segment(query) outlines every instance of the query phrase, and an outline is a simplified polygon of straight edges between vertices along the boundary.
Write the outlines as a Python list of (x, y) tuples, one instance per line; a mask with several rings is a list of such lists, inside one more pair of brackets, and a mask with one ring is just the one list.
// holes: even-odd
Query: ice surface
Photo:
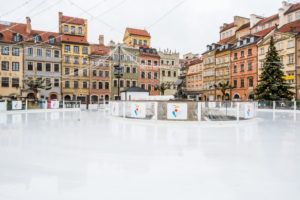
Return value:
[(0, 200), (124, 200), (201, 200), (254, 200), (262, 199), (283, 200), (299, 200), (300, 193), (300, 115), (297, 116), (297, 121), (292, 113), (262, 113), (258, 116), (264, 120), (235, 124), (199, 126), (195, 123), (183, 123), (146, 121), (126, 120), (111, 118), (103, 111), (97, 112), (60, 112), (27, 114), (0, 115)]

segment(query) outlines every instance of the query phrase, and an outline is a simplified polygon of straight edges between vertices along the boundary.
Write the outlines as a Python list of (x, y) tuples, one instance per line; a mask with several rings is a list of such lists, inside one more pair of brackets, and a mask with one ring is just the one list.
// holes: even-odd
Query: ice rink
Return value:
[(219, 121), (214, 124), (202, 122), (192, 123), (184, 123), (126, 120), (111, 118), (105, 111), (90, 112), (64, 112), (20, 114), (0, 114), (0, 200), (7, 200), (157, 200), (259, 200), (299, 200), (300, 196), (300, 114), (295, 117), (293, 113), (274, 113), (260, 112), (259, 119), (246, 122), (221, 124)]

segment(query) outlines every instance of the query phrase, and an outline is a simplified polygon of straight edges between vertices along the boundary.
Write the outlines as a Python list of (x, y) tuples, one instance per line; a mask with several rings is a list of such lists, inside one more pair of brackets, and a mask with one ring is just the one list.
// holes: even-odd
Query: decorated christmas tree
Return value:
[(293, 97), (294, 93), (290, 90), (294, 87), (292, 87), (288, 84), (284, 78), (284, 72), (282, 71), (283, 65), (280, 60), (280, 58), (276, 49), (274, 45), (274, 41), (272, 36), (270, 40), (270, 45), (265, 59), (264, 61), (263, 70), (259, 78), (258, 85), (256, 89), (255, 88), (255, 93), (256, 99), (260, 101), (263, 100), (272, 101), (285, 100), (289, 100), (293, 99)]

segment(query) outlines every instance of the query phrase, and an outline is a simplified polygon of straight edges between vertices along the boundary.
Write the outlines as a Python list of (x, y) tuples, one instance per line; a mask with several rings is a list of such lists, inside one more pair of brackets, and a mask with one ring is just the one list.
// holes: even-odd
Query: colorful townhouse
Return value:
[(132, 28), (126, 28), (123, 39), (123, 43), (126, 44), (131, 47), (140, 46), (148, 46), (148, 48), (151, 44), (151, 38), (150, 33), (145, 30), (138, 29)]
[(75, 100), (85, 102), (88, 100), (90, 88), (89, 85), (89, 65), (88, 56), (90, 53), (90, 49), (89, 44), (87, 40), (87, 20), (85, 19), (71, 17), (65, 16), (60, 11), (59, 16), (59, 33), (61, 34), (62, 52), (62, 83), (63, 81), (62, 91), (63, 99), (68, 100)]
[(202, 90), (203, 88), (203, 61), (200, 59), (198, 58), (192, 61), (188, 64), (188, 68), (186, 76), (186, 86), (187, 98), (189, 99), (198, 100), (202, 100), (203, 96)]
[[(38, 98), (44, 100), (51, 99), (55, 99), (60, 100), (61, 98), (61, 60), (61, 47), (60, 36), (58, 33), (42, 31), (32, 30), (31, 25), (31, 21), (29, 17), (27, 17), (26, 32), (27, 37), (23, 44), (24, 50), (24, 80), (33, 80), (37, 78), (41, 78), (45, 80), (44, 84), (51, 85), (51, 90), (46, 90), (40, 89)], [(28, 90), (28, 86), (24, 85), (25, 92), (25, 96), (30, 99), (34, 99), (34, 95), (33, 91)]]
[(295, 59), (296, 55), (296, 50), (295, 46), (296, 42), (296, 35), (299, 30), (300, 24), (300, 20), (287, 24), (278, 29), (275, 29), (267, 35), (258, 43), (258, 47), (259, 51), (258, 56), (259, 65), (258, 70), (258, 76), (262, 73), (264, 65), (264, 60), (269, 47), (270, 42), (270, 38), (273, 37), (275, 43), (274, 43), (280, 57), (281, 62), (283, 65), (282, 69), (285, 75), (284, 77), (289, 84), (293, 87), (292, 92), (296, 93), (296, 63)]
[(8, 99), (11, 97), (18, 97), (23, 96), (22, 92), (23, 86), (22, 81), (23, 83), (23, 46), (22, 42), (26, 37), (26, 24), (8, 22), (0, 21), (0, 61), (1, 65), (0, 74), (0, 98), (4, 99)]
[(160, 61), (160, 57), (156, 49), (155, 48), (141, 47), (140, 46), (139, 51), (140, 70), (139, 85), (140, 87), (149, 91), (151, 96), (152, 95), (160, 95), (160, 93), (155, 86), (160, 84), (160, 67), (159, 69)]
[(89, 68), (90, 76), (90, 102), (93, 103), (98, 103), (100, 99), (101, 100), (104, 101), (103, 100), (107, 101), (110, 99), (111, 91), (111, 73), (110, 52), (110, 48), (104, 45), (104, 36), (100, 34), (99, 39), (99, 44), (94, 44), (90, 45), (91, 49), (91, 53), (89, 57), (90, 69)]
[(165, 91), (164, 95), (175, 95), (176, 91), (177, 93), (177, 88), (175, 84), (175, 83), (178, 79), (179, 71), (180, 73), (179, 60), (179, 53), (173, 52), (170, 50), (165, 50), (163, 51), (158, 51), (158, 55), (160, 56), (160, 67), (159, 65), (160, 73), (160, 84), (164, 83), (168, 83), (171, 84), (170, 88)]

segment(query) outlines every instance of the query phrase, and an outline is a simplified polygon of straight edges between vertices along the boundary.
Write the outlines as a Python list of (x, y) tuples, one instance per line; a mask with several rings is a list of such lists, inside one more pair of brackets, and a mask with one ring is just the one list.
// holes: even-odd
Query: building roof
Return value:
[(59, 33), (43, 31), (36, 30), (32, 30), (30, 35), (28, 37), (27, 41), (31, 41), (32, 42), (34, 41), (34, 37), (35, 35), (39, 35), (41, 38), (41, 42), (43, 42), (47, 43), (49, 40), (49, 38), (50, 36), (55, 37), (56, 43), (56, 44), (60, 44), (61, 42), (61, 38)]
[(298, 20), (293, 22), (292, 22), (288, 24), (286, 24), (280, 28), (279, 27), (278, 31), (283, 32), (297, 33), (300, 32), (300, 20)]
[(27, 39), (26, 38), (26, 24), (6, 22), (7, 23), (6, 25), (2, 24), (0, 24), (0, 33), (2, 37), (0, 40), (0, 42), (17, 43), (19, 43), (14, 41), (13, 40), (13, 34), (17, 33), (21, 35), (23, 40)]
[(227, 43), (232, 40), (235, 36), (231, 36), (233, 37), (226, 38), (222, 40), (219, 41), (218, 44), (223, 44)]
[(276, 15), (273, 15), (269, 17), (265, 18), (261, 20), (252, 27), (252, 28), (257, 26), (260, 25), (261, 25), (274, 20), (279, 19), (279, 15), (278, 14), (274, 14)]
[(239, 31), (242, 30), (246, 28), (250, 28), (250, 22), (245, 24), (244, 24), (239, 28), (235, 31)]
[(62, 15), (60, 19), (60, 22), (64, 23), (68, 23), (80, 25), (84, 25), (85, 23), (85, 19), (73, 17), (67, 16)]
[(121, 91), (121, 93), (126, 92), (148, 92), (149, 94), (149, 91), (139, 87), (132, 87), (128, 88), (124, 89), (126, 90)]
[(297, 4), (294, 4), (284, 13), (285, 15), (295, 11), (299, 9), (300, 9), (300, 3), (295, 3)]
[(190, 62), (187, 66), (192, 66), (193, 65), (202, 63), (203, 61), (204, 60), (198, 58), (196, 59), (195, 59), (191, 61)]
[(235, 26), (234, 22), (231, 23), (226, 25), (220, 32), (222, 32), (232, 28)]
[(138, 29), (132, 28), (126, 28), (126, 29), (130, 34), (135, 35), (143, 36), (150, 37), (150, 34), (145, 30)]
[(81, 36), (66, 35), (62, 35), (62, 42), (78, 43), (83, 44), (88, 44), (88, 42), (85, 37)]
[(101, 55), (102, 56), (107, 55), (107, 52), (102, 50), (95, 50), (97, 51), (92, 51), (92, 53), (90, 54), (95, 55)]
[(274, 29), (277, 27), (275, 26), (271, 27), (266, 29), (253, 34), (254, 35), (261, 36), (265, 36), (266, 35)]

